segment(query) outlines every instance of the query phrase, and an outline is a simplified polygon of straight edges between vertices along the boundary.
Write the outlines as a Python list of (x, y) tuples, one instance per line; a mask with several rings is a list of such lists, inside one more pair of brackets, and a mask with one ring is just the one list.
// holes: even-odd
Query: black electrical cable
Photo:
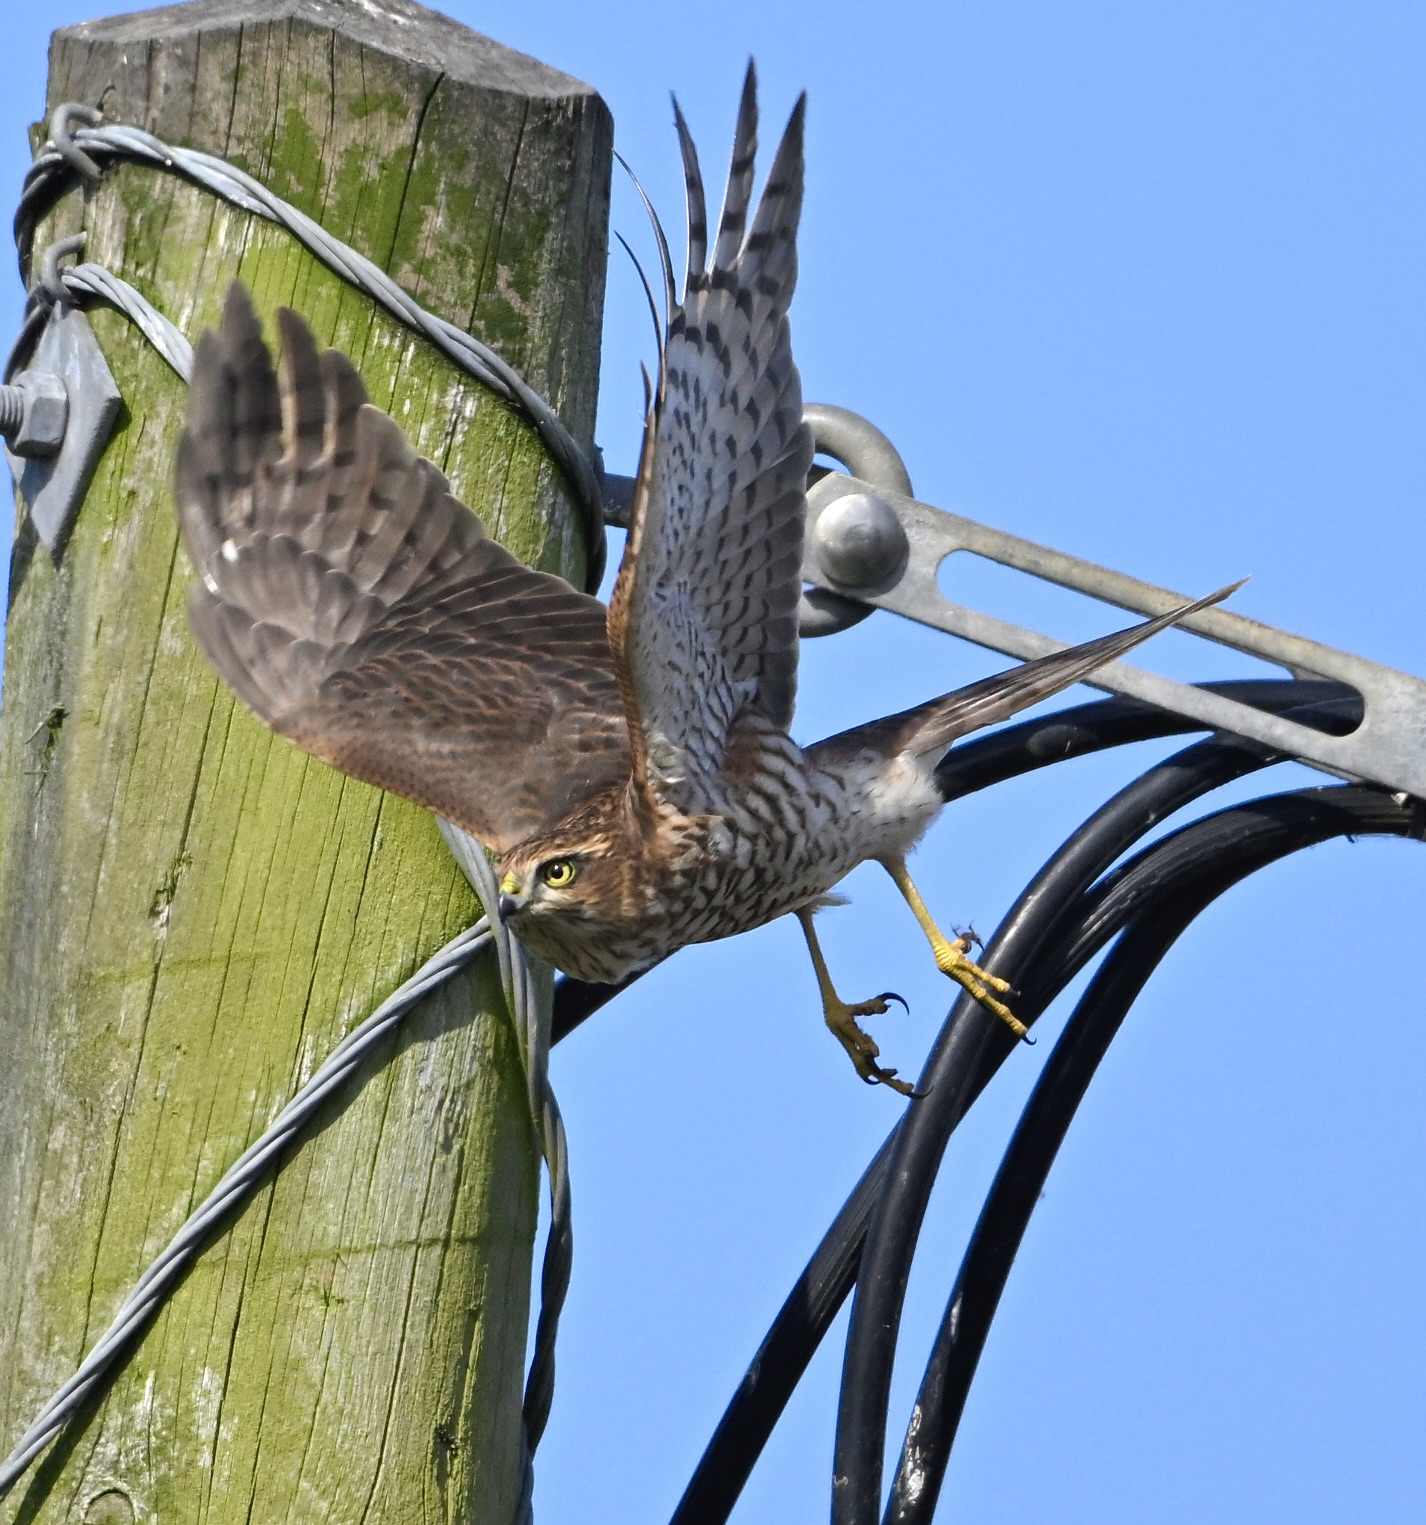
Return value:
[(785, 1301), (742, 1379), (674, 1512), (669, 1525), (724, 1525), (787, 1401), (855, 1282), (867, 1218), (880, 1186), (895, 1134), (894, 1129), (864, 1172)]
[(1410, 797), (1365, 785), (1324, 787), (1257, 799), (1190, 823), (1116, 868), (1095, 886), (1076, 925), (1061, 930), (1062, 948), (1055, 953), (1073, 976), (1107, 940), (1106, 926), (1117, 926), (1144, 907), (1152, 910), (1161, 876), (1215, 871), (1218, 863), (1231, 867), (1244, 861), (1250, 866), (1237, 873), (1252, 872), (1294, 849), (1283, 841), (1306, 847), (1335, 836), (1394, 834), (1419, 837), (1426, 823), (1426, 805)]
[(618, 984), (609, 984), (583, 981), (567, 975), (560, 974), (554, 982), (551, 1030), (551, 1045), (556, 1045), (587, 1019), (630, 986), (647, 971), (639, 971)]
[[(727, 1518), (783, 1408), (854, 1283), (869, 1216), (880, 1191), (897, 1136), (894, 1130), (869, 1166), (793, 1288), (744, 1376), (672, 1517), (672, 1525), (721, 1525)], [(1056, 854), (1012, 913), (992, 947), (1004, 957), (1005, 933), (1018, 930), (1027, 959), (1093, 879), (1159, 819), (1214, 788), (1277, 759), (1249, 742), (1207, 742), (1158, 767), (1117, 796)], [(1003, 729), (955, 748), (939, 770), (947, 800), (1070, 757), (1196, 729), (1193, 723), (1132, 700), (1114, 699), (1085, 705)], [(1334, 734), (1346, 734), (1361, 722), (1361, 699), (1347, 686), (1326, 681), (1246, 680), (1202, 686), (1272, 712), (1295, 711), (1292, 718)], [(561, 978), (556, 989), (554, 1040), (559, 1040), (628, 985), (600, 986)], [(1000, 1053), (973, 1075), (961, 1116), (1013, 1047), (1002, 1043)], [(959, 1021), (962, 1002), (947, 1023), (948, 1030)]]
[(1097, 887), (1037, 970), (1041, 1004), (1065, 985), (1116, 934), (1119, 941), (1075, 1009), (1022, 1114), (970, 1240), (918, 1393), (883, 1525), (930, 1525), (971, 1381), (1014, 1258), (1060, 1145), (1094, 1074), (1134, 1000), (1172, 944), (1209, 903), (1247, 876), (1291, 853), (1341, 835), (1421, 836), (1426, 825), (1419, 806), (1371, 789), (1342, 785), (1271, 797), (1197, 821), (1143, 851)]
[[(950, 1134), (1015, 1045), (1009, 1030), (967, 995), (955, 1004), (917, 1084), (922, 1096), (904, 1115), (882, 1192), (869, 1222), (848, 1335), (839, 1406), (833, 1481), (832, 1525), (874, 1525), (881, 1512), (881, 1472), (891, 1379), (902, 1302), (922, 1219)], [(1225, 739), (1199, 742), (1143, 775), (1094, 813), (1049, 860), (1024, 891), (986, 947), (984, 966), (1019, 986), (1028, 987), (1058, 922), (1085, 891), (1139, 838), (1167, 816), (1215, 788), (1277, 760), (1276, 755), (1246, 740)], [(1018, 1015), (1031, 1025), (1043, 1010), (1032, 986), (1017, 996)]]
[[(883, 1522), (928, 1522), (934, 1515), (969, 1386), (1034, 1203), (1024, 1206), (1024, 1223), (1012, 1222), (1033, 1172), (1024, 1162), (1025, 1143), (1017, 1137), (1005, 1154), (954, 1286), (915, 1403)], [(1200, 908), (1195, 904), (1178, 923), (1167, 916), (1126, 932), (1076, 1008), (1075, 1019), (1090, 1010), (1103, 1023), (1105, 1048), (1137, 995), (1175, 939)], [(1067, 1051), (1064, 1069), (1072, 1069)], [(1052, 1156), (1043, 1163), (1047, 1174)]]
[[(788, 1399), (853, 1285), (867, 1223), (890, 1151), (888, 1139), (827, 1232), (779, 1313), (726, 1410), (672, 1518), (675, 1525), (719, 1525), (726, 1520)], [(939, 770), (948, 799), (1071, 756), (1193, 729), (1190, 722), (1134, 700), (1115, 699), (1078, 706), (980, 737), (954, 748)], [(1336, 733), (1349, 732), (1361, 719), (1361, 699), (1346, 685), (1316, 681), (1252, 680), (1202, 685), (1208, 689), (1275, 712), (1294, 709), (1293, 719)], [(579, 987), (568, 981), (570, 992), (563, 1014), (569, 1030), (588, 1013), (581, 1007), (610, 987)], [(1250, 759), (1255, 755), (1247, 743), (1234, 753)], [(561, 1007), (556, 1004), (556, 1035), (560, 1035)]]

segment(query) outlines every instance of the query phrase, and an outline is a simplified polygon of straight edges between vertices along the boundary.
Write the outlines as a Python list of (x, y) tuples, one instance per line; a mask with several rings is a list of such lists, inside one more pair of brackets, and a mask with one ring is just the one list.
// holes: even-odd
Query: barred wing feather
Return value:
[(683, 304), (672, 311), (636, 485), (629, 538), (610, 612), (610, 632), (630, 713), (635, 765), (655, 795), (691, 812), (711, 805), (737, 716), (749, 706), (783, 730), (793, 714), (798, 653), (797, 620), (811, 435), (803, 422), (800, 382), (792, 356), (787, 312), (796, 279), (795, 238), (802, 197), (803, 101), (799, 101), (779, 147), (751, 228), (747, 224), (756, 141), (755, 77), (750, 65), (740, 109), (729, 179), (710, 264), (706, 269), (707, 225), (697, 155), (680, 113), (677, 118), (689, 199), (689, 263)]
[(185, 541), (202, 578), (190, 590), (189, 613), (196, 638), (224, 681), (267, 725), (333, 766), (437, 810), (498, 852), (550, 826), (573, 806), (629, 776), (628, 734), (601, 605), (554, 576), (527, 569), (486, 536), (479, 518), (450, 494), (445, 476), (413, 450), (391, 418), (369, 404), (353, 366), (335, 350), (318, 354), (311, 332), (292, 312), (278, 314), (284, 354), (280, 389), (247, 293), (233, 285), (220, 332), (204, 334), (195, 352), (188, 419), (178, 453), (176, 493)]

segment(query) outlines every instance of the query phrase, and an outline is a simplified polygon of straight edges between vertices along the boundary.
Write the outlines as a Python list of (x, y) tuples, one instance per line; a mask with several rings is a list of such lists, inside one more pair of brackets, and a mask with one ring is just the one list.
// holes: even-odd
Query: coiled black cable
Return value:
[(1268, 797), (1198, 820), (1142, 852), (1095, 887), (1072, 919), (1061, 925), (1055, 948), (1038, 963), (1032, 1002), (1041, 1010), (1112, 937), (1120, 939), (1080, 1000), (1025, 1107), (976, 1224), (927, 1363), (883, 1525), (926, 1525), (932, 1519), (961, 1413), (1009, 1271), (1050, 1168), (1091, 1079), (1139, 992), (1177, 938), (1211, 902), (1245, 877), (1284, 857), (1337, 836), (1378, 835), (1423, 836), (1426, 820), (1418, 803), (1366, 787), (1334, 786)]

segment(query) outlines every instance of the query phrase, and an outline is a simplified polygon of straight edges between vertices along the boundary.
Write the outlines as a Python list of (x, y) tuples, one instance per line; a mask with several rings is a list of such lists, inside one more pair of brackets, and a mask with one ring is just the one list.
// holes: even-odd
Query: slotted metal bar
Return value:
[[(948, 599), (938, 584), (939, 567), (952, 553), (967, 552), (1139, 614), (1153, 617), (1186, 600), (1183, 595), (1004, 532), (861, 479), (833, 472), (811, 486), (803, 576), (815, 587), (888, 610), (1024, 661), (1068, 644)], [(1331, 736), (1218, 695), (1120, 662), (1103, 667), (1090, 680), (1095, 687), (1144, 701), (1212, 728), (1254, 740), (1336, 776), (1372, 782), (1415, 795), (1426, 795), (1426, 681), (1216, 607), (1185, 619), (1183, 628), (1206, 639), (1278, 665), (1295, 676), (1333, 679), (1352, 686), (1363, 698), (1363, 722), (1347, 736)], [(907, 548), (901, 569), (883, 586), (855, 587), (833, 576), (827, 563), (837, 564), (838, 541), (864, 504), (868, 514), (889, 510), (905, 535)], [(824, 524), (824, 517), (835, 504), (841, 510)]]

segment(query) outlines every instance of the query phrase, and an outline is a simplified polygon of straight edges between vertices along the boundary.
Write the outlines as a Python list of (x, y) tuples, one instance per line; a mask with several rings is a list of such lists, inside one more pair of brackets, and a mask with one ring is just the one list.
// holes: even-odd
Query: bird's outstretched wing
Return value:
[(225, 682), (268, 725), (327, 763), (438, 811), (498, 851), (549, 827), (573, 806), (630, 774), (628, 735), (601, 604), (552, 575), (527, 569), (485, 535), (480, 519), (450, 494), (445, 476), (415, 452), (391, 418), (370, 404), (352, 364), (334, 350), (319, 354), (307, 325), (286, 309), (277, 315), (283, 349), (280, 387), (249, 298), (236, 283), (229, 294), (220, 333), (205, 332), (195, 351), (188, 416), (177, 457), (176, 492), (184, 538), (202, 579), (191, 588), (188, 613), (198, 642)]
[(696, 150), (675, 105), (688, 193), (689, 259), (683, 304), (672, 308), (634, 493), (630, 532), (610, 611), (610, 633), (630, 718), (635, 769), (656, 796), (692, 812), (712, 801), (735, 719), (748, 706), (780, 729), (789, 726), (795, 697), (806, 480), (813, 453), (786, 317), (796, 278), (795, 238), (802, 197), (804, 100), (799, 100), (775, 157), (759, 206), (748, 226), (756, 140), (756, 81), (750, 63), (742, 97), (728, 183), (709, 265), (707, 220)]

